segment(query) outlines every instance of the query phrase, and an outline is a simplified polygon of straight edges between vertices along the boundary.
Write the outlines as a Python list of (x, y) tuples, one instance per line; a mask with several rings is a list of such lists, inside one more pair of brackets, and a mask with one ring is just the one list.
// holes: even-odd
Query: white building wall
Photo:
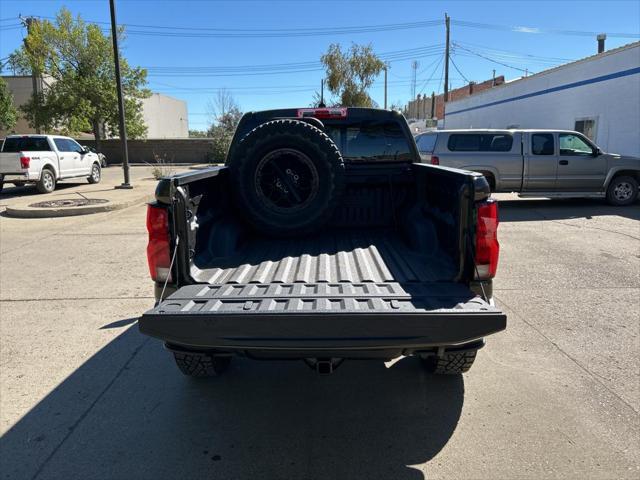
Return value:
[(143, 100), (143, 117), (148, 129), (146, 137), (151, 139), (164, 138), (188, 138), (188, 122), (187, 105), (185, 101), (179, 100), (162, 94), (154, 93), (148, 98)]
[[(640, 156), (640, 41), (626, 46), (508, 83), (446, 105), (446, 116), (441, 128), (505, 128), (512, 127), (523, 128), (574, 129), (576, 120), (587, 118), (596, 118), (595, 141), (604, 151), (629, 155)], [(531, 95), (528, 99), (517, 97)], [(548, 91), (557, 87), (558, 91)]]

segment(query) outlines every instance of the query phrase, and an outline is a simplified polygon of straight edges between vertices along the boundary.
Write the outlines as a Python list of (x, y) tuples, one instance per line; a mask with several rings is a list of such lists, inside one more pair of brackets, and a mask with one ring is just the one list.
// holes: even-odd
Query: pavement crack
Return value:
[(45, 298), (28, 298), (0, 299), (0, 303), (21, 302), (40, 302), (63, 301), (71, 301), (94, 300), (125, 300), (148, 299), (155, 299), (155, 296), (112, 296), (110, 297), (67, 297)]
[(640, 237), (635, 236), (621, 232), (606, 229), (594, 226), (576, 225), (558, 220), (553, 219), (546, 216), (538, 210), (534, 210), (539, 216), (545, 220), (562, 225), (580, 229), (590, 229), (603, 231), (609, 233), (620, 235), (640, 241)]
[(638, 415), (640, 412), (637, 410), (618, 394), (602, 381), (602, 377), (594, 372), (592, 372), (554, 341), (541, 330), (522, 316), (513, 308), (500, 298), (494, 293), (494, 297), (502, 304), (506, 306), (510, 310), (523, 322), (530, 327), (551, 344), (560, 352), (590, 377), (598, 383), (622, 403)]
[(38, 468), (31, 478), (31, 480), (35, 480), (42, 472), (46, 466), (74, 432), (77, 427), (88, 415), (95, 406), (121, 375), (128, 367), (140, 351), (151, 339), (147, 336), (139, 346), (135, 348), (128, 358), (114, 376), (102, 390), (94, 400), (71, 426), (64, 437), (59, 443), (45, 459)]

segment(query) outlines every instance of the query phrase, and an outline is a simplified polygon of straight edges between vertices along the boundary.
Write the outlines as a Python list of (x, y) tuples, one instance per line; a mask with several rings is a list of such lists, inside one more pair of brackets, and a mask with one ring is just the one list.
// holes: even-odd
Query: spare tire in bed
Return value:
[(282, 119), (267, 122), (250, 131), (233, 149), (227, 162), (232, 174), (235, 195), (240, 212), (249, 224), (262, 233), (275, 236), (287, 236), (310, 233), (322, 227), (330, 217), (342, 190), (344, 179), (344, 163), (340, 152), (332, 140), (320, 129), (309, 123), (293, 119)]

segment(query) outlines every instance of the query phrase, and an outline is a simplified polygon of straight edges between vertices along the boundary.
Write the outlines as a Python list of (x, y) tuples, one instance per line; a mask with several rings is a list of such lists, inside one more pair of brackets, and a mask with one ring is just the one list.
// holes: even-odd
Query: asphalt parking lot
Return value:
[(182, 377), (159, 342), (139, 335), (135, 319), (154, 302), (145, 256), (145, 205), (80, 217), (32, 219), (0, 218), (0, 476), (7, 479), (130, 478), (318, 479), (527, 478), (639, 478), (640, 467), (640, 207), (612, 208), (597, 200), (523, 200), (501, 194), (501, 259), (495, 287), (496, 303), (508, 313), (508, 330), (490, 338), (468, 375), (441, 378), (424, 375), (418, 362), (408, 357), (390, 366), (377, 362), (347, 362), (331, 376), (318, 377), (301, 362), (259, 362), (236, 358), (226, 376), (201, 382)]

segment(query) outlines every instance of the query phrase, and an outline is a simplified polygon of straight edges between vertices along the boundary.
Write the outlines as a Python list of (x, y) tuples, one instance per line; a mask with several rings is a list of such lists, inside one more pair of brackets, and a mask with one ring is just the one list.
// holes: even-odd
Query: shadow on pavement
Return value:
[(602, 199), (535, 199), (527, 200), (521, 199), (519, 200), (499, 200), (500, 218), (501, 222), (556, 220), (583, 218), (589, 219), (600, 216), (617, 216), (640, 221), (640, 210), (638, 201), (630, 206), (618, 207), (609, 205)]
[(262, 362), (236, 358), (224, 376), (199, 382), (182, 376), (160, 342), (142, 337), (134, 325), (89, 359), (12, 427), (1, 439), (2, 478), (206, 478), (385, 479), (404, 480), (423, 479), (423, 474), (407, 465), (423, 463), (434, 457), (446, 444), (456, 428), (463, 406), (464, 388), (462, 376), (438, 377), (425, 375), (417, 359), (406, 358), (387, 369), (381, 361), (348, 361), (331, 376), (319, 377), (301, 362)]
[[(6, 184), (0, 193), (0, 202), (12, 198), (34, 196), (34, 197), (41, 196), (44, 198), (49, 198), (44, 195), (39, 193), (35, 185), (28, 185), (17, 187), (13, 186), (11, 187)], [(56, 184), (56, 187), (53, 193), (61, 191), (68, 188), (75, 187), (86, 184), (86, 180), (81, 181), (70, 183), (60, 182)]]

